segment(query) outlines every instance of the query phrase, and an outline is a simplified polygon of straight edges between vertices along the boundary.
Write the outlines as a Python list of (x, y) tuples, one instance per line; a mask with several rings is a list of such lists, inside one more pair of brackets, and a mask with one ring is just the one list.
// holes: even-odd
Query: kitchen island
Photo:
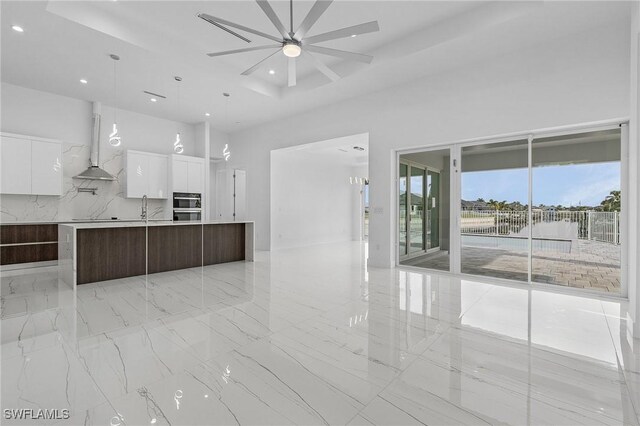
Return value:
[(222, 221), (177, 223), (168, 222), (107, 222), (67, 224), (58, 224), (58, 254), (61, 276), (65, 281), (76, 285), (155, 273), (237, 261), (254, 261), (254, 223), (250, 221), (242, 221), (226, 222)]

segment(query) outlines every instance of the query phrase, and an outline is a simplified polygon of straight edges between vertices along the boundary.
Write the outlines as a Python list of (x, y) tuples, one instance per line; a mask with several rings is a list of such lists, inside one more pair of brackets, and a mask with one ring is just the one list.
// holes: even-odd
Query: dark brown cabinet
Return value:
[(5, 265), (49, 261), (54, 261), (58, 259), (58, 228), (57, 224), (40, 224), (6, 225), (0, 225), (0, 264)]
[(178, 225), (168, 225), (144, 227), (118, 227), (77, 229), (77, 283), (82, 284), (140, 275), (144, 275), (148, 269), (148, 274), (243, 260), (245, 259), (245, 223), (233, 224)]
[(154, 273), (196, 267), (202, 265), (202, 225), (181, 225), (179, 226), (161, 226), (149, 227), (149, 261), (148, 265), (149, 269), (149, 273)]
[(115, 227), (106, 228), (78, 229), (76, 241), (77, 247), (77, 284), (82, 284), (146, 274), (146, 227)]
[(204, 237), (204, 253), (203, 260), (205, 265), (237, 261), (245, 259), (245, 224), (222, 224), (218, 225), (204, 225), (203, 233)]

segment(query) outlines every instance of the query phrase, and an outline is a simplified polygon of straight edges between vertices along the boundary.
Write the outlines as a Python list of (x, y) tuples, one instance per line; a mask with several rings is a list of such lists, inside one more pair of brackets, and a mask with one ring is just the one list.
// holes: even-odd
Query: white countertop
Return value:
[(70, 222), (61, 223), (60, 225), (78, 229), (110, 228), (115, 227), (133, 227), (156, 226), (172, 226), (195, 225), (237, 224), (244, 223), (244, 224), (251, 223), (255, 223), (252, 221), (196, 221), (174, 222), (169, 220), (163, 221), (150, 221), (146, 223), (143, 221), (117, 221), (96, 221), (90, 222), (68, 223)]
[[(70, 224), (93, 223), (101, 223), (144, 222), (144, 220), (136, 218), (134, 219), (110, 219), (107, 218), (103, 219), (82, 219), (60, 220), (53, 220), (31, 221), (6, 221), (0, 222), (0, 225), (35, 225), (58, 224)], [(149, 219), (149, 222), (167, 222), (172, 220), (170, 219), (155, 219)]]

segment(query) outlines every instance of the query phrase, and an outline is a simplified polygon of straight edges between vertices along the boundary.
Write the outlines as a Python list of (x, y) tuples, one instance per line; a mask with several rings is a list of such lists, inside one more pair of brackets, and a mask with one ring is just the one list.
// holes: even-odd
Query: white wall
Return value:
[(359, 186), (349, 184), (349, 177), (353, 175), (354, 168), (350, 165), (336, 162), (334, 158), (305, 150), (278, 150), (271, 153), (271, 227), (273, 234), (271, 241), (271, 250), (342, 241), (350, 241), (353, 235), (354, 217), (358, 215)]
[[(125, 198), (124, 151), (130, 149), (167, 154), (171, 154), (176, 131), (180, 130), (186, 155), (197, 155), (202, 149), (196, 145), (194, 126), (153, 117), (124, 110), (117, 110), (118, 129), (122, 138), (122, 146), (113, 147), (107, 143), (114, 115), (113, 109), (103, 104), (100, 155), (100, 166), (118, 178), (117, 182), (82, 181), (71, 178), (87, 168), (92, 129), (92, 104), (89, 102), (2, 83), (0, 131), (63, 140), (64, 193), (62, 197), (54, 197), (14, 195), (2, 195), (0, 199), (1, 221), (69, 220), (73, 218), (137, 218), (140, 214), (140, 200)], [(170, 218), (172, 213), (165, 208), (165, 202), (149, 200), (150, 217)], [(77, 192), (77, 186), (98, 187), (98, 195)]]
[(256, 222), (257, 248), (268, 249), (270, 245), (270, 183), (269, 156), (271, 150), (351, 134), (369, 132), (370, 148), (369, 168), (371, 200), (370, 247), (370, 265), (388, 267), (393, 264), (395, 232), (393, 203), (395, 186), (394, 149), (432, 145), (506, 133), (601, 120), (629, 115), (629, 26), (625, 22), (554, 40), (552, 44), (541, 45), (438, 75), (428, 76), (414, 83), (356, 98), (300, 115), (233, 134), (231, 146), (234, 166), (246, 169), (251, 177), (248, 182), (249, 213)]

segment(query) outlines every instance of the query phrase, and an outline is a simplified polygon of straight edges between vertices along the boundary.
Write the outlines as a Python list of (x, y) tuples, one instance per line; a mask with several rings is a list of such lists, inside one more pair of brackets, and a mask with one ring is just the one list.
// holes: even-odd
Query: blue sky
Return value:
[[(533, 204), (573, 206), (584, 205), (593, 206), (598, 205), (611, 191), (620, 189), (620, 162), (609, 162), (607, 163), (598, 163), (540, 167), (534, 168), (533, 181)], [(479, 198), (511, 201), (519, 201), (523, 204), (527, 204), (527, 187), (528, 179), (527, 168), (492, 171), (474, 172), (465, 172), (462, 176), (462, 198), (466, 200), (475, 200)]]

